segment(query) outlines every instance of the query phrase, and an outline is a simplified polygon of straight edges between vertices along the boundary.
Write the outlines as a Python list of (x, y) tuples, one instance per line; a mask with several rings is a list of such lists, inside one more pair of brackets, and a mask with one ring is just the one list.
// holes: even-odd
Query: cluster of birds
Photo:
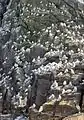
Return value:
[[(9, 34), (10, 33), (16, 35), (16, 38), (12, 38), (16, 39), (16, 43), (15, 40), (12, 45), (10, 45), (9, 50), (10, 52), (7, 54), (11, 54), (12, 49), (13, 51), (14, 49), (14, 56), (11, 57), (14, 58), (14, 62), (10, 69), (9, 69), (7, 74), (4, 70), (7, 64), (9, 59), (10, 61), (9, 55), (5, 57), (5, 58), (2, 64), (4, 67), (4, 69), (1, 66), (0, 70), (1, 74), (0, 75), (0, 86), (4, 86), (6, 89), (6, 87), (11, 90), (12, 98), (12, 103), (16, 106), (24, 106), (27, 100), (27, 96), (29, 91), (31, 91), (31, 87), (30, 83), (33, 76), (29, 74), (31, 73), (31, 71), (35, 73), (36, 74), (44, 74), (49, 71), (53, 72), (55, 79), (52, 85), (51, 86), (51, 90), (58, 91), (59, 95), (56, 99), (59, 101), (61, 100), (63, 96), (67, 96), (69, 94), (73, 94), (77, 92), (77, 87), (73, 85), (72, 77), (76, 74), (74, 68), (78, 65), (83, 65), (84, 63), (84, 49), (83, 51), (84, 34), (81, 35), (81, 28), (82, 30), (84, 26), (83, 24), (79, 25), (74, 25), (76, 24), (72, 21), (67, 20), (68, 25), (65, 23), (61, 22), (58, 28), (58, 25), (53, 23), (52, 22), (50, 26), (45, 26), (45, 24), (42, 28), (38, 27), (40, 28), (39, 32), (35, 30), (32, 30), (32, 34), (34, 35), (38, 34), (39, 38), (36, 42), (32, 41), (30, 41), (31, 35), (31, 30), (26, 30), (26, 32), (22, 31), (22, 35), (19, 33), (20, 27), (15, 28), (10, 31), (9, 29), (11, 25), (11, 21), (7, 23), (6, 19), (8, 14), (6, 13), (7, 14), (3, 16), (3, 14), (6, 10), (1, 12), (4, 12), (0, 14), (0, 16), (5, 18), (4, 19), (3, 25), (4, 26), (0, 27), (0, 34), (1, 36), (5, 36)], [(21, 8), (22, 10), (20, 16), (22, 20), (26, 21), (30, 19), (31, 20), (27, 22), (29, 23), (30, 21), (31, 28), (33, 27), (31, 18), (34, 17), (38, 17), (41, 15), (42, 19), (46, 14), (50, 14), (48, 8), (47, 10), (48, 4), (45, 4), (45, 8), (43, 7), (43, 3), (41, 0), (40, 4), (42, 8), (38, 7), (33, 7), (33, 5), (29, 4), (25, 5)], [(34, 58), (30, 61), (25, 60), (25, 53), (30, 53), (31, 48), (36, 45), (37, 45), (37, 42), (38, 42), (41, 47), (44, 47), (44, 44), (48, 51), (48, 48), (50, 44), (48, 38), (51, 42), (54, 38), (54, 42), (51, 45), (52, 48), (45, 54), (43, 58), (42, 59), (39, 55), (37, 58)], [(2, 3), (7, 4), (9, 3), (9, 0), (1, 0), (0, 5), (1, 10), (3, 9)], [(12, 43), (11, 41), (12, 37), (9, 41), (8, 41), (2, 46), (2, 50), (4, 50), (8, 45), (8, 44)], [(70, 48), (66, 54), (66, 52), (68, 48), (63, 45), (68, 43), (70, 46), (72, 42), (72, 49)], [(77, 52), (77, 56), (75, 56), (76, 54), (73, 49), (73, 45), (75, 44), (75, 42), (78, 48), (76, 52)], [(29, 42), (27, 43), (31, 46), (26, 48), (25, 49), (25, 44), (22, 48), (21, 45), (25, 42)], [(55, 94), (51, 94), (48, 99), (50, 100), (55, 98), (56, 96)], [(51, 6), (57, 11), (55, 4), (51, 3), (49, 5)], [(13, 9), (12, 14), (9, 9), (10, 16), (13, 14), (15, 15), (15, 11)], [(57, 79), (59, 78), (60, 80), (63, 76), (64, 78), (63, 82)], [(68, 77), (70, 78), (69, 82), (66, 81), (68, 80), (64, 80)], [(83, 56), (81, 60), (77, 57)], [(59, 59), (58, 62), (54, 61), (55, 59)], [(63, 15), (65, 11), (66, 13), (66, 9), (62, 9), (64, 10)], [(62, 86), (58, 83), (62, 82)], [(1, 99), (2, 99), (2, 95), (1, 93), (0, 98)], [(14, 23), (14, 27), (16, 25), (17, 27), (16, 23)], [(13, 19), (17, 22), (16, 18)], [(44, 40), (47, 35), (49, 36)], [(14, 70), (14, 74), (12, 77), (13, 72)], [(6, 7), (8, 5), (5, 5), (5, 9)], [(29, 14), (31, 11), (31, 15)], [(11, 83), (13, 83), (12, 85), (11, 87)], [(24, 96), (24, 100), (22, 100), (23, 98)], [(5, 56), (5, 52), (4, 55), (2, 56)], [(3, 30), (7, 29), (6, 30), (6, 31)], [(18, 48), (19, 45), (20, 48)], [(38, 110), (41, 111), (41, 110), (42, 109)], [(2, 17), (1, 20), (2, 22)], [(44, 21), (46, 20), (45, 18)], [(56, 36), (55, 34), (56, 31)], [(12, 78), (15, 77), (17, 78)]]
[[(78, 92), (78, 88), (77, 87), (79, 86), (76, 86), (72, 83), (74, 83), (73, 76), (77, 76), (79, 74), (77, 73), (76, 72), (74, 68), (76, 67), (76, 66), (81, 64), (82, 62), (83, 64), (83, 57), (82, 55), (82, 60), (80, 60), (76, 57), (79, 57), (81, 52), (78, 52), (77, 55), (75, 54), (73, 50), (69, 51), (70, 56), (71, 54), (69, 61), (68, 58), (66, 55), (62, 54), (60, 55), (62, 56), (58, 63), (54, 62), (48, 63), (48, 64), (44, 66), (45, 65), (41, 65), (38, 69), (34, 69), (33, 72), (35, 72), (37, 74), (45, 74), (45, 73), (50, 71), (53, 72), (54, 76), (56, 77), (52, 85), (51, 86), (51, 90), (55, 91), (59, 91), (57, 92), (56, 93), (56, 94), (51, 94), (48, 99), (48, 100), (52, 100), (56, 99), (57, 101), (61, 101), (63, 97), (65, 97), (69, 95), (72, 96), (70, 95), (74, 95)], [(47, 57), (49, 56), (53, 57), (55, 55), (59, 55), (59, 57), (61, 52), (58, 53), (60, 54), (56, 54), (59, 52), (57, 51), (52, 51), (52, 50), (44, 55)], [(39, 110), (41, 113), (43, 109), (43, 106), (41, 106)], [(70, 79), (68, 81), (66, 80), (67, 76), (65, 75), (68, 75)], [(80, 107), (77, 106), (77, 108), (80, 112)], [(62, 82), (61, 78), (64, 77)], [(59, 83), (61, 82), (62, 84), (60, 85)], [(57, 79), (60, 78), (60, 81)], [(52, 54), (49, 53), (53, 52), (52, 53)], [(59, 95), (56, 95), (58, 94), (59, 92)], [(79, 71), (80, 73), (80, 70)]]
[[(66, 77), (67, 73), (69, 76), (70, 77), (74, 75), (75, 75), (75, 69), (74, 71), (75, 66), (81, 64), (79, 63), (83, 62), (83, 57), (81, 61), (78, 59), (74, 59), (72, 62), (69, 58), (69, 61), (68, 58), (66, 54), (65, 55), (63, 50), (61, 51), (56, 51), (50, 50), (52, 51), (48, 52), (44, 55), (44, 58), (40, 58), (40, 56), (37, 57), (37, 59), (33, 59), (32, 62), (34, 64), (41, 63), (40, 67), (36, 69), (32, 69), (32, 73), (33, 72), (36, 74), (44, 74), (49, 71), (53, 72), (54, 76), (60, 78), (64, 76), (66, 79), (67, 75)], [(18, 51), (14, 54), (16, 54), (15, 58), (15, 62), (16, 61), (14, 65), (11, 69), (12, 70), (8, 72), (8, 76), (3, 75), (4, 73), (1, 75), (3, 76), (3, 80), (1, 81), (0, 82), (4, 83), (3, 82), (4, 81), (5, 86), (7, 83), (9, 87), (9, 81), (12, 81), (12, 77), (10, 77), (11, 71), (15, 69), (16, 71), (16, 76), (17, 74), (16, 78), (18, 75), (18, 87), (20, 84), (20, 90), (24, 89), (24, 91), (26, 96), (26, 92), (28, 92), (28, 86), (30, 85), (31, 77), (33, 77), (28, 75), (30, 74), (26, 73), (30, 70), (31, 64), (29, 62), (25, 61), (21, 62), (23, 61), (20, 60), (20, 55), (22, 55), (21, 57), (24, 57), (23, 51), (25, 50), (23, 48), (22, 51)], [(57, 80), (56, 82), (56, 79), (51, 87), (51, 89), (56, 89), (60, 91), (61, 91), (62, 96), (63, 94), (67, 94), (77, 92), (77, 88), (73, 86), (72, 81), (68, 81), (70, 82), (68, 84), (66, 80), (65, 79), (62, 86), (59, 86), (59, 81)], [(59, 56), (59, 61), (58, 63), (54, 62), (49, 62), (45, 65), (43, 65), (43, 62), (49, 58), (49, 57), (52, 58), (54, 56)], [(74, 51), (70, 50), (72, 51), (69, 51), (70, 56), (71, 54), (71, 58), (72, 60), (74, 55), (75, 55)], [(13, 99), (14, 97), (13, 102), (15, 98), (18, 98), (20, 97), (20, 93), (19, 93), (15, 96), (17, 97), (13, 96)], [(22, 71), (20, 71), (24, 69), (24, 70), (25, 75)], [(15, 88), (11, 87), (11, 91), (12, 90)], [(80, 55), (81, 52), (77, 53)], [(20, 75), (24, 74), (22, 75), (24, 75), (24, 77)], [(21, 68), (22, 66), (22, 69)], [(18, 106), (18, 103), (17, 104)]]

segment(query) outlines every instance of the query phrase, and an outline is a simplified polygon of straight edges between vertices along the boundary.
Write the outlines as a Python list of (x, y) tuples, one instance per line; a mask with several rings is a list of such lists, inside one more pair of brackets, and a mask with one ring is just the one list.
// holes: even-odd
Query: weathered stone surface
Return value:
[[(38, 108), (46, 101), (48, 93), (50, 89), (51, 84), (54, 79), (53, 78), (53, 74), (51, 72), (47, 72), (44, 74), (38, 74), (37, 76), (37, 80), (35, 80), (33, 85), (32, 88), (32, 96), (34, 96), (36, 97), (35, 103), (37, 105), (37, 109)], [(35, 90), (35, 86), (37, 86), (37, 89)], [(35, 96), (35, 92), (36, 90), (36, 96)], [(36, 81), (37, 81), (37, 82), (36, 83)]]
[[(47, 116), (47, 119), (52, 120), (52, 119), (57, 120), (59, 120), (61, 117), (61, 119), (69, 115), (74, 114), (79, 111), (77, 109), (74, 102), (73, 103), (73, 98), (75, 100), (73, 96), (68, 96), (70, 97), (67, 96), (65, 97), (64, 98), (64, 99), (60, 101), (56, 102), (56, 99), (54, 99), (43, 104), (41, 109), (42, 109), (42, 112), (38, 112), (38, 111), (34, 109), (30, 109), (30, 113), (29, 111), (31, 119), (32, 120), (35, 118), (36, 119), (37, 117), (37, 120), (43, 119), (46, 120), (46, 118)], [(55, 106), (56, 103), (56, 108)]]
[(79, 113), (81, 114), (75, 114), (67, 117), (62, 120), (83, 120), (84, 118), (84, 113)]
[(13, 116), (10, 114), (3, 114), (5, 115), (1, 114), (0, 115), (0, 120), (13, 120)]
[(33, 58), (37, 58), (38, 56), (43, 57), (46, 52), (47, 51), (45, 47), (38, 45), (34, 45), (32, 48), (31, 46), (30, 53), (32, 60)]
[[(50, 112), (51, 111), (43, 112), (42, 113), (36, 112), (34, 111), (30, 112), (30, 116), (31, 120), (44, 120), (48, 119), (49, 120), (54, 120), (52, 119), (57, 120), (59, 120), (68, 115), (73, 114), (73, 112), (70, 113), (71, 110), (72, 112), (73, 108), (71, 108), (65, 105), (61, 106), (58, 107), (57, 105), (56, 114), (57, 115), (53, 116), (53, 112), (52, 111)], [(69, 112), (66, 114), (66, 113), (68, 109)], [(64, 109), (65, 107), (65, 111)], [(63, 112), (63, 110), (64, 110), (64, 111)], [(60, 112), (60, 113), (59, 114), (59, 112)], [(61, 112), (62, 112), (62, 113), (61, 114)]]
[(3, 59), (4, 61), (3, 66), (5, 74), (7, 74), (10, 70), (10, 69), (14, 64), (14, 51), (11, 47), (11, 43), (9, 43), (3, 50)]
[(54, 120), (52, 119), (57, 120), (59, 120), (59, 116), (55, 117), (57, 116), (53, 117), (52, 114), (48, 113), (42, 113), (44, 112), (40, 113), (38, 111), (34, 110), (30, 110), (29, 114), (29, 118), (32, 120)]

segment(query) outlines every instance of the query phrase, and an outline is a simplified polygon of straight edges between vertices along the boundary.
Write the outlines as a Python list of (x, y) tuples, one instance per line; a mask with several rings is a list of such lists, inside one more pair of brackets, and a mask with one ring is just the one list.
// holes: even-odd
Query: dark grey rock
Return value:
[(39, 107), (45, 102), (46, 102), (47, 95), (49, 94), (50, 87), (52, 83), (53, 80), (54, 82), (54, 78), (52, 73), (50, 72), (48, 72), (42, 75), (38, 74), (40, 75), (37, 75), (37, 81), (38, 79), (37, 84), (37, 94), (35, 104), (36, 102), (37, 107)]
[(40, 45), (34, 45), (30, 50), (30, 54), (32, 59), (35, 58), (39, 57), (37, 56), (43, 57), (46, 52), (47, 52), (46, 48)]
[(9, 41), (9, 45), (8, 43), (3, 50), (3, 64), (4, 72), (7, 74), (10, 70), (10, 69), (14, 64), (14, 52), (12, 48), (11, 47), (11, 43)]

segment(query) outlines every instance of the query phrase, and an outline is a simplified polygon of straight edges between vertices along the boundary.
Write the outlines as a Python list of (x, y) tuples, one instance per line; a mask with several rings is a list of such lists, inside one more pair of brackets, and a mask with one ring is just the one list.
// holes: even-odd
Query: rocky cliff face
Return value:
[[(16, 102), (16, 100), (14, 101), (14, 97), (17, 93), (17, 98), (20, 96), (26, 96), (26, 90), (28, 95), (28, 92), (29, 86), (31, 82), (31, 78), (30, 73), (33, 71), (37, 76), (37, 72), (39, 74), (43, 74), (48, 72), (49, 71), (53, 72), (55, 78), (58, 85), (57, 88), (58, 86), (62, 87), (65, 86), (62, 92), (67, 89), (67, 84), (68, 86), (72, 84), (71, 88), (73, 92), (75, 90), (74, 85), (74, 78), (76, 79), (77, 75), (79, 72), (83, 72), (84, 53), (84, 32), (83, 34), (84, 28), (84, 4), (79, 2), (80, 1), (68, 0), (61, 0), (63, 1), (58, 0), (54, 1), (55, 0), (44, 1), (46, 0), (40, 1), (36, 0), (34, 1), (30, 1), (24, 0), (24, 2), (21, 0), (1, 0), (0, 3), (0, 84), (1, 88), (9, 87), (7, 88), (11, 90), (13, 101)], [(41, 83), (38, 83), (43, 85), (45, 82)], [(81, 65), (81, 71), (80, 69), (79, 65), (80, 67)]]

